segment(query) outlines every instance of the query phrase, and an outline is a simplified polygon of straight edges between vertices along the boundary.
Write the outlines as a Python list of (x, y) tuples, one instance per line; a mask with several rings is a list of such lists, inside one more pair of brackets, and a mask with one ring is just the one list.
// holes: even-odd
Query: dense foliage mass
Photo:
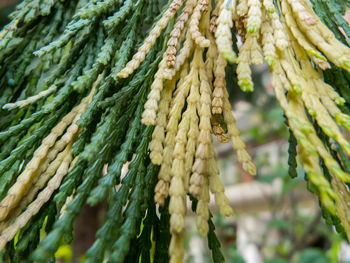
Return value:
[[(215, 262), (224, 262), (208, 206), (211, 191), (222, 216), (232, 216), (232, 211), (220, 179), (213, 144), (213, 134), (219, 141), (226, 142), (230, 139), (244, 170), (255, 175), (256, 169), (237, 130), (226, 88), (226, 71), (227, 63), (235, 65), (234, 79), (244, 92), (252, 92), (251, 64), (262, 64), (264, 59), (269, 65), (276, 97), (284, 111), (290, 131), (289, 163), (291, 176), (295, 175), (297, 152), (301, 158), (310, 190), (318, 196), (326, 221), (344, 235), (350, 235), (350, 195), (347, 184), (350, 180), (350, 145), (343, 130), (350, 130), (349, 103), (350, 51), (345, 38), (350, 35), (350, 28), (342, 16), (350, 2), (345, 0), (276, 0), (198, 0), (174, 0), (166, 4), (156, 0), (74, 0), (68, 1), (24, 0), (11, 15), (12, 20), (0, 33), (0, 233), (1, 260), (5, 262), (53, 262), (55, 253), (62, 241), (71, 243), (73, 224), (85, 204), (94, 206), (107, 199), (109, 209), (103, 224), (96, 234), (96, 241), (86, 253), (86, 262), (169, 262), (182, 262), (184, 254), (183, 243), (187, 195), (191, 200), (199, 233), (207, 238)], [(128, 172), (122, 177), (122, 167), (127, 164)], [(242, 46), (237, 49), (237, 38), (241, 38)]]

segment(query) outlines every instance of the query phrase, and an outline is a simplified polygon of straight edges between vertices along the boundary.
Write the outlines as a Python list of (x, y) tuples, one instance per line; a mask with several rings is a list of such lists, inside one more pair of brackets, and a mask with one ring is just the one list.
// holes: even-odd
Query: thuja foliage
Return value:
[[(236, 126), (225, 81), (235, 82), (242, 90), (230, 91), (230, 95), (253, 91), (250, 65), (268, 62), (276, 97), (284, 111), (290, 134), (289, 163), (291, 176), (296, 177), (297, 155), (302, 162), (309, 189), (318, 196), (325, 220), (346, 237), (350, 235), (350, 194), (348, 189), (350, 166), (350, 146), (344, 134), (350, 127), (349, 109), (350, 51), (346, 41), (350, 28), (342, 16), (350, 1), (328, 0), (214, 0), (174, 0), (167, 3), (157, 0), (74, 0), (68, 1), (24, 0), (11, 15), (11, 22), (0, 31), (0, 252), (2, 262), (55, 262), (54, 255), (61, 243), (73, 241), (73, 225), (85, 204), (94, 206), (106, 200), (108, 211), (92, 245), (86, 252), (85, 262), (181, 262), (184, 257), (183, 241), (185, 233), (186, 200), (191, 197), (199, 233), (207, 238), (214, 262), (224, 262), (208, 206), (211, 192), (222, 216), (232, 216), (232, 211), (220, 178), (212, 142), (215, 135), (220, 142), (230, 141), (244, 170), (252, 174), (257, 173)], [(232, 80), (226, 76), (227, 62), (234, 71)], [(237, 38), (243, 42), (237, 49)], [(122, 175), (123, 166), (128, 172)]]

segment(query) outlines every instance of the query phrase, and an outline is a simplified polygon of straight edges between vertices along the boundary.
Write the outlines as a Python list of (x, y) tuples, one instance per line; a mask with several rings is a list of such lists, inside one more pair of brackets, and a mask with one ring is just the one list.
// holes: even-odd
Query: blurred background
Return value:
[[(267, 65), (263, 65), (253, 69), (255, 86), (255, 93), (245, 94), (232, 82), (228, 82), (228, 88), (238, 126), (258, 169), (257, 176), (253, 177), (243, 171), (234, 154), (230, 143), (223, 144), (216, 141), (215, 146), (219, 161), (221, 177), (226, 187), (226, 192), (236, 215), (229, 219), (223, 218), (216, 212), (214, 203), (210, 203), (216, 230), (227, 263), (284, 263), (288, 262), (297, 263), (335, 263), (350, 262), (350, 247), (336, 232), (332, 227), (328, 226), (322, 217), (318, 202), (314, 196), (308, 192), (304, 179), (304, 172), (299, 168), (297, 178), (291, 179), (288, 174), (288, 133), (282, 111), (274, 98)], [(94, 239), (95, 232), (103, 219), (103, 206), (95, 208), (86, 207), (75, 228), (76, 237), (72, 245), (62, 245), (56, 255), (59, 262), (76, 262), (83, 261), (83, 253), (91, 244)], [(194, 263), (207, 263), (211, 262), (207, 241), (199, 236), (196, 230), (193, 214), (189, 213), (187, 221), (186, 252), (185, 262)], [(7, 16), (15, 7), (17, 0), (0, 0), (0, 29), (8, 22)], [(233, 76), (234, 67), (228, 67), (227, 72), (228, 77)]]

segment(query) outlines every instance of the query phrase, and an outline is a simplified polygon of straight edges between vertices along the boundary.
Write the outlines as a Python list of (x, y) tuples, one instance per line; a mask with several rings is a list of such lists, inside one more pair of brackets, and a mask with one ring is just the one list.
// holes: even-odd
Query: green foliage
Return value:
[(160, 208), (161, 215), (158, 227), (154, 228), (155, 233), (154, 237), (154, 241), (155, 241), (157, 245), (155, 249), (154, 259), (154, 263), (165, 263), (169, 261), (168, 250), (170, 242), (171, 235), (169, 229), (170, 229), (170, 225), (169, 221), (170, 219), (170, 215), (168, 210), (169, 200), (167, 199), (165, 203), (163, 208)]
[(348, 22), (344, 19), (343, 15), (344, 15), (346, 10), (346, 6), (345, 1), (332, 1), (322, 0), (318, 1), (312, 0), (314, 10), (323, 21), (333, 32), (338, 39), (344, 43), (346, 43), (346, 40), (343, 34), (340, 30), (341, 28), (349, 38), (350, 35), (350, 28)]
[(291, 131), (289, 129), (289, 137), (288, 141), (289, 143), (288, 154), (289, 154), (288, 158), (288, 162), (289, 168), (288, 173), (291, 178), (293, 178), (297, 177), (297, 162), (296, 158), (297, 154), (297, 141), (295, 137)]
[[(215, 226), (212, 220), (213, 215), (210, 212), (209, 220), (208, 218), (209, 230), (207, 236), (208, 242), (208, 246), (211, 251), (212, 255), (212, 259), (214, 263), (220, 263), (225, 262), (225, 259), (222, 253), (221, 249), (221, 245), (215, 233)], [(196, 211), (196, 209), (198, 201), (194, 198), (191, 196), (190, 198), (192, 202), (192, 211)]]
[(211, 215), (209, 220), (208, 221), (209, 225), (208, 240), (208, 247), (211, 249), (212, 253), (212, 258), (214, 263), (220, 263), (225, 261), (225, 260), (220, 248), (221, 246), (219, 241), (214, 231), (215, 231), (215, 227), (212, 221), (212, 215)]
[[(168, 38), (168, 31), (158, 40), (137, 72), (127, 80), (116, 80), (116, 73), (122, 69), (143, 37), (138, 27), (145, 17), (159, 15), (158, 1), (149, 1), (151, 9), (142, 9), (149, 4), (144, 0), (126, 2), (110, 0), (99, 2), (78, 1), (58, 2), (48, 1), (23, 1), (12, 15), (13, 22), (4, 28), (8, 31), (0, 41), (0, 71), (1, 83), (4, 88), (0, 90), (1, 105), (33, 95), (54, 85), (58, 88), (53, 95), (43, 98), (24, 108), (7, 111), (0, 109), (0, 158), (1, 183), (0, 196), (4, 197), (9, 187), (14, 181), (19, 172), (18, 168), (22, 161), (25, 165), (30, 160), (35, 149), (58, 121), (85, 97), (98, 78), (97, 91), (78, 123), (82, 131), (73, 146), (73, 154), (78, 157), (75, 165), (65, 177), (62, 184), (47, 204), (21, 231), (19, 241), (13, 240), (4, 255), (10, 255), (14, 263), (27, 261), (45, 262), (54, 261), (55, 253), (62, 242), (72, 242), (73, 223), (86, 203), (96, 205), (108, 197), (109, 209), (105, 222), (97, 233), (95, 242), (86, 255), (86, 262), (101, 262), (108, 255), (110, 262), (123, 262), (130, 258), (130, 251), (134, 251), (145, 262), (149, 262), (151, 258), (150, 249), (153, 242), (159, 242), (164, 249), (155, 253), (167, 254), (167, 246), (169, 217), (164, 207), (160, 222), (156, 214), (153, 199), (153, 191), (157, 176), (158, 167), (150, 163), (148, 156), (148, 145), (154, 128), (141, 126), (140, 119), (147, 93)], [(130, 161), (128, 174), (122, 179), (120, 178), (122, 166)], [(63, 215), (59, 217), (61, 209), (70, 195), (74, 198), (69, 202)], [(44, 226), (48, 236), (40, 241), (40, 234)], [(105, 163), (109, 164), (107, 174), (101, 177)], [(117, 191), (114, 186), (120, 183), (121, 187)], [(138, 246), (130, 246), (136, 240)], [(14, 27), (15, 22), (20, 26)], [(15, 243), (16, 249), (11, 248)]]

